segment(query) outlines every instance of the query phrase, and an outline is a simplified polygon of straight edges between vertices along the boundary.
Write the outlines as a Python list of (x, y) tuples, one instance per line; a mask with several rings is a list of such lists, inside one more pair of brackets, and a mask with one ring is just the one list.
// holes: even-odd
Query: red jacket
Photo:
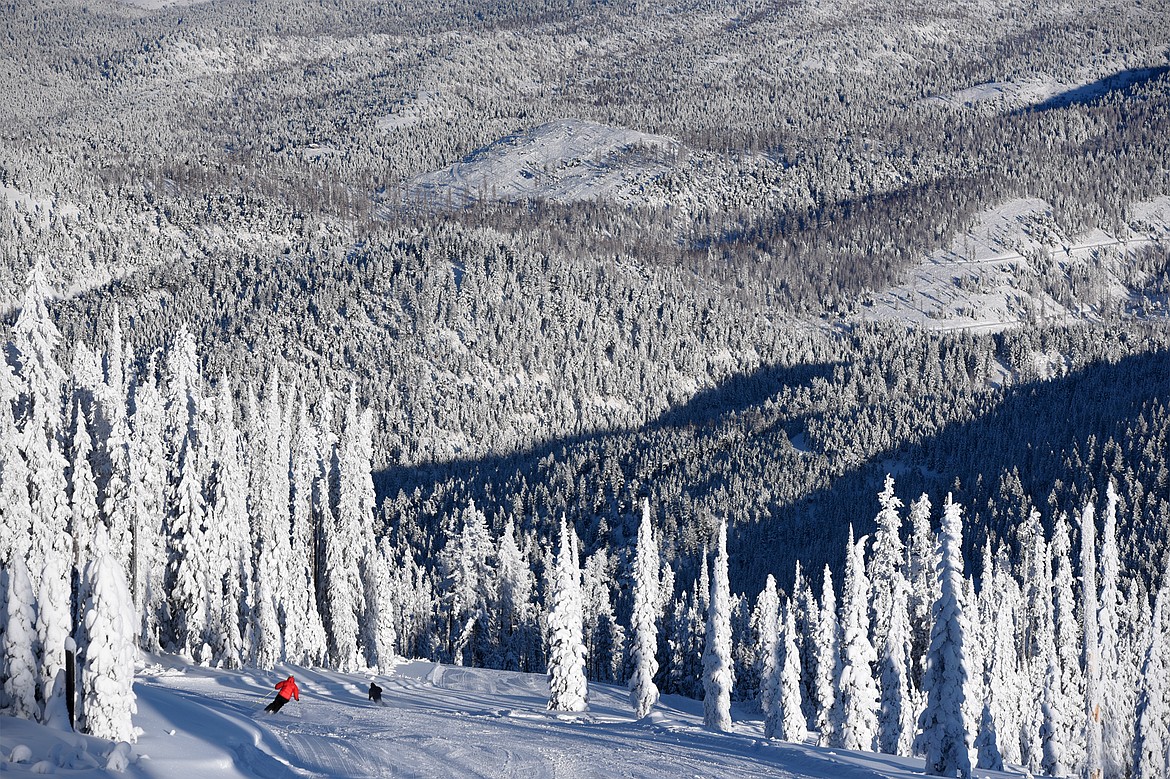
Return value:
[(294, 678), (291, 674), (287, 679), (275, 684), (275, 688), (278, 692), (278, 696), (287, 700), (294, 697), (299, 702), (299, 689)]

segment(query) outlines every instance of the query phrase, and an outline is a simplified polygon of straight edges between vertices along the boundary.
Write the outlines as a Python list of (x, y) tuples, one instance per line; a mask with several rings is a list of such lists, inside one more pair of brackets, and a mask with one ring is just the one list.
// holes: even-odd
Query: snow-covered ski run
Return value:
[[(79, 778), (113, 776), (157, 779), (321, 779), (504, 777), (532, 779), (574, 777), (700, 777), (844, 779), (903, 779), (922, 775), (922, 760), (766, 740), (760, 715), (736, 708), (731, 733), (714, 733), (703, 728), (702, 702), (666, 695), (647, 719), (635, 720), (623, 686), (591, 684), (589, 711), (577, 715), (547, 712), (547, 684), (543, 675), (446, 666), (423, 660), (402, 661), (390, 673), (378, 676), (384, 707), (366, 699), (371, 674), (348, 674), (281, 665), (271, 673), (256, 670), (232, 671), (193, 666), (166, 656), (152, 658), (137, 674), (138, 713), (133, 720), (142, 733), (127, 754), (111, 752), (112, 743), (53, 730), (27, 720), (0, 718), (0, 773), (7, 777), (38, 776), (45, 773)], [(275, 681), (295, 673), (302, 695), (275, 716), (261, 712)], [(975, 771), (977, 777), (1021, 776), (1022, 772)]]

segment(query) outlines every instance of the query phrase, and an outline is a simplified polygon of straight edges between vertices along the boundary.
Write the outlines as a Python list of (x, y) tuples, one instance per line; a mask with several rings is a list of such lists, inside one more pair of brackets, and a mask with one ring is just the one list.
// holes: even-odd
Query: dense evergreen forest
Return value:
[[(835, 745), (910, 753), (905, 712), (923, 712), (933, 566), (947, 553), (965, 610), (998, 644), (976, 646), (971, 735), (999, 731), (1003, 757), (1051, 775), (1094, 763), (1075, 741), (1090, 668), (1074, 647), (1099, 636), (1090, 612), (1116, 629), (1125, 726), (1105, 738), (1113, 777), (1142, 731), (1138, 691), (1170, 548), (1170, 154), (1170, 9), (1161, 3), (1014, 3), (940, 10), (933, 5), (684, 2), (667, 8), (632, 2), (386, 3), (214, 2), (148, 9), (113, 2), (0, 2), (0, 549), (7, 649), (36, 633), (38, 652), (0, 651), (0, 706), (31, 717), (50, 704), (59, 643), (95, 605), (101, 559), (126, 578), (137, 646), (228, 666), (298, 662), (354, 669), (404, 655), (530, 671), (559, 667), (559, 625), (579, 612), (586, 676), (703, 697), (704, 641), (726, 643), (735, 663), (733, 696), (769, 708), (783, 693), (773, 644), (787, 615), (802, 715)], [(866, 319), (875, 298), (940, 250), (974, 256), (981, 217), (1027, 197), (1043, 208), (996, 242), (1018, 267), (1014, 315), (979, 324)], [(873, 691), (842, 693), (839, 660), (868, 667), (883, 696), (903, 684), (905, 700), (878, 736), (836, 704)], [(889, 640), (889, 581), (911, 581), (904, 638)], [(836, 645), (837, 597), (841, 619), (866, 612), (868, 647)], [(988, 278), (958, 271), (944, 282), (976, 302)], [(641, 525), (660, 555), (636, 574)], [(576, 134), (644, 141), (578, 148)], [(1096, 512), (1104, 519), (1100, 544), (1083, 543)], [(726, 609), (711, 605), (726, 573)]]

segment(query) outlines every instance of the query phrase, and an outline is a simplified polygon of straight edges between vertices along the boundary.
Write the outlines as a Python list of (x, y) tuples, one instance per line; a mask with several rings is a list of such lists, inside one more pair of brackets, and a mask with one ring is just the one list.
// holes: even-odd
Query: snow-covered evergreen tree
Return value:
[(891, 610), (885, 642), (880, 653), (878, 663), (881, 698), (878, 719), (877, 749), (881, 752), (906, 756), (910, 755), (914, 735), (916, 712), (909, 685), (909, 664), (910, 630), (907, 609), (908, 585), (899, 573), (895, 573), (895, 584), (892, 590)]
[(535, 588), (535, 582), (531, 567), (525, 559), (517, 543), (515, 527), (512, 518), (508, 517), (497, 544), (497, 569), (501, 650), (502, 657), (500, 667), (506, 670), (530, 671), (539, 652), (539, 636), (535, 628), (536, 617), (533, 599)]
[(802, 571), (798, 560), (795, 566), (793, 592), (794, 618), (796, 623), (798, 647), (800, 651), (802, 699), (806, 721), (814, 720), (816, 715), (816, 638), (819, 627), (819, 605), (808, 579)]
[(998, 740), (995, 720), (989, 702), (985, 701), (980, 719), (979, 728), (974, 744), (977, 754), (976, 768), (1000, 771), (1004, 766), (1004, 762), (998, 746)]
[[(62, 336), (49, 313), (47, 304), (52, 292), (40, 260), (30, 271), (26, 290), (18, 316), (12, 331), (12, 342), (17, 350), (21, 376), (29, 393), (29, 425), (54, 440), (62, 429), (62, 393), (66, 377), (54, 354)], [(40, 560), (29, 560), (35, 571), (40, 569)]]
[(711, 581), (710, 598), (703, 655), (704, 723), (707, 728), (717, 731), (727, 731), (731, 729), (730, 699), (734, 678), (732, 660), (731, 601), (728, 573), (727, 534), (726, 520), (720, 525)]
[(14, 403), (23, 395), (23, 383), (12, 372), (6, 360), (0, 357), (0, 559), (5, 561), (18, 557), (22, 560), (26, 559), (30, 550), (33, 518), (30, 490), (30, 475), (27, 464), (18, 444), (20, 437), (14, 412)]
[(782, 729), (783, 719), (782, 696), (784, 649), (780, 627), (780, 604), (774, 577), (769, 573), (764, 588), (757, 601), (756, 612), (758, 616), (756, 626), (759, 638), (759, 653), (761, 657), (759, 703), (765, 719), (765, 738), (776, 738)]
[(924, 678), (924, 688), (927, 694), (927, 704), (919, 719), (919, 733), (915, 740), (914, 751), (925, 756), (927, 774), (970, 779), (971, 773), (968, 740), (970, 731), (963, 712), (967, 695), (967, 683), (970, 673), (964, 648), (966, 628), (962, 602), (963, 576), (961, 509), (948, 496), (938, 538), (938, 568), (939, 596), (932, 609), (931, 636)]
[(36, 653), (36, 597), (33, 592), (24, 560), (16, 556), (7, 561), (1, 574), (5, 577), (4, 630), (0, 637), (0, 651), (3, 655), (6, 676), (3, 681), (3, 689), (9, 711), (13, 716), (35, 720), (40, 713), (36, 697), (39, 668)]
[(355, 401), (351, 398), (342, 443), (339, 449), (339, 500), (335, 519), (325, 526), (326, 624), (332, 660), (340, 670), (355, 670), (359, 662), (359, 613), (365, 603), (365, 594), (359, 566), (362, 555), (364, 532), (362, 522), (367, 521), (363, 494), (361, 424), (357, 415)]
[(1170, 776), (1170, 685), (1167, 679), (1167, 647), (1166, 626), (1163, 619), (1170, 595), (1170, 574), (1163, 573), (1163, 580), (1155, 601), (1149, 640), (1143, 660), (1136, 712), (1135, 735), (1132, 752), (1134, 779), (1153, 779)]
[(99, 520), (98, 491), (90, 461), (92, 443), (86, 413), (78, 397), (74, 403), (72, 446), (69, 478), (70, 496), (70, 514), (69, 533), (72, 537), (71, 562), (80, 572), (90, 557), (88, 546), (94, 535)]
[(1041, 717), (1039, 736), (1041, 747), (1040, 770), (1047, 776), (1063, 776), (1069, 772), (1065, 760), (1066, 749), (1065, 744), (1066, 733), (1056, 701), (1060, 686), (1060, 678), (1055, 648), (1053, 644), (1047, 648), (1047, 671), (1044, 678), (1045, 682), (1040, 703)]
[(59, 671), (64, 669), (66, 661), (66, 643), (70, 635), (72, 618), (71, 611), (71, 573), (73, 569), (67, 538), (61, 537), (57, 545), (49, 548), (40, 577), (40, 594), (37, 600), (36, 617), (37, 645), (40, 649), (39, 676), (38, 682), (43, 697), (47, 698)]
[(375, 545), (365, 551), (363, 558), (363, 577), (366, 595), (366, 608), (364, 617), (366, 656), (368, 665), (372, 668), (388, 669), (392, 667), (395, 656), (394, 648), (397, 641), (391, 572), (391, 559), (384, 545), (380, 546)]
[(240, 667), (248, 656), (243, 627), (250, 618), (244, 598), (251, 562), (249, 520), (247, 512), (247, 478), (241, 460), (239, 431), (235, 423), (235, 407), (227, 377), (222, 376), (219, 383), (219, 393), (216, 405), (216, 424), (213, 436), (214, 459), (210, 475), (210, 485), (207, 509), (212, 561), (210, 566), (212, 590), (208, 598), (217, 601), (214, 612), (218, 617), (209, 624), (209, 640), (215, 650), (217, 661), (230, 668)]
[(633, 609), (631, 617), (633, 640), (631, 651), (632, 674), (629, 683), (631, 704), (638, 719), (647, 716), (659, 699), (659, 692), (653, 680), (658, 669), (657, 656), (659, 586), (659, 555), (652, 524), (648, 500), (643, 500), (642, 521), (639, 526), (633, 569)]
[(142, 647), (149, 651), (158, 651), (161, 647), (160, 623), (166, 595), (164, 576), (167, 561), (164, 553), (163, 530), (167, 476), (167, 460), (162, 437), (164, 412), (162, 398), (155, 381), (155, 367), (153, 356), (148, 362), (145, 378), (131, 387), (134, 409), (130, 448), (131, 498), (132, 502), (130, 584), (140, 624), (139, 636)]
[(839, 686), (839, 694), (843, 715), (841, 729), (836, 731), (834, 745), (853, 750), (873, 750), (877, 733), (878, 691), (873, 675), (873, 668), (877, 658), (869, 637), (869, 619), (870, 588), (864, 565), (864, 552), (868, 537), (863, 537), (854, 543), (852, 526), (850, 527), (842, 602), (841, 639), (842, 668)]
[(1082, 645), (1077, 602), (1074, 592), (1074, 581), (1069, 523), (1065, 514), (1060, 514), (1055, 521), (1051, 545), (1051, 554), (1054, 564), (1052, 601), (1057, 667), (1059, 674), (1058, 687), (1054, 692), (1056, 726), (1060, 731), (1060, 737), (1065, 749), (1063, 760), (1069, 772), (1079, 774), (1084, 759), (1085, 745), (1081, 736), (1083, 728), (1084, 676), (1080, 665)]
[(835, 742), (835, 731), (839, 728), (840, 707), (838, 689), (841, 673), (840, 642), (840, 628), (837, 615), (836, 600), (831, 571), (826, 564), (823, 576), (818, 632), (816, 639), (817, 655), (816, 673), (817, 725), (820, 746), (826, 746)]
[(171, 618), (169, 634), (172, 648), (188, 658), (205, 661), (203, 646), (208, 624), (209, 572), (207, 566), (209, 559), (205, 522), (205, 507), (202, 488), (201, 465), (198, 461), (193, 436), (183, 439), (178, 464), (178, 476), (172, 497), (172, 514), (168, 544), (167, 583), (169, 611)]
[(1101, 714), (1102, 700), (1098, 621), (1098, 597), (1095, 518), (1092, 504), (1087, 502), (1082, 513), (1081, 530), (1082, 599), (1084, 620), (1082, 659), (1085, 679), (1084, 684), (1084, 706), (1082, 710), (1082, 739), (1086, 746), (1083, 770), (1084, 779), (1103, 779), (1104, 759)]
[(931, 610), (938, 596), (936, 539), (930, 523), (931, 502), (925, 493), (911, 504), (909, 515), (911, 535), (907, 552), (909, 593), (908, 610), (911, 629), (910, 666), (911, 691), (920, 698), (926, 656), (930, 638)]
[(291, 541), (292, 563), (290, 567), (290, 597), (301, 601), (296, 611), (303, 616), (300, 628), (295, 630), (299, 652), (293, 655), (294, 661), (317, 665), (324, 663), (327, 657), (327, 640), (317, 600), (316, 580), (318, 540), (313, 517), (313, 500), (314, 482), (321, 468), (316, 431), (309, 417), (305, 395), (301, 393), (298, 400), (293, 442), (291, 446)]
[(93, 547), (93, 557), (86, 567), (82, 582), (82, 619), (78, 644), (79, 648), (81, 705), (79, 709), (79, 720), (86, 732), (104, 739), (133, 742), (137, 739), (131, 716), (136, 712), (136, 696), (133, 690), (134, 666), (137, 653), (134, 641), (136, 622), (130, 595), (121, 566), (109, 553), (109, 541), (104, 527), (98, 527)]
[(550, 605), (548, 615), (548, 672), (550, 696), (548, 708), (555, 711), (585, 711), (588, 706), (588, 690), (585, 672), (585, 649), (583, 641), (581, 581), (575, 533), (562, 517), (561, 526), (561, 543), (549, 587)]
[(1123, 607), (1119, 584), (1120, 566), (1117, 539), (1117, 512), (1118, 496), (1111, 481), (1106, 490), (1106, 507), (1100, 545), (1098, 625), (1099, 635), (1098, 647), (1101, 669), (1110, 669), (1101, 675), (1101, 722), (1104, 763), (1104, 776), (1110, 779), (1122, 779), (1128, 772), (1133, 741), (1133, 713), (1135, 704), (1136, 670), (1122, 644), (1122, 632), (1119, 624)]
[(894, 479), (887, 474), (883, 489), (878, 498), (881, 508), (875, 520), (877, 527), (873, 538), (872, 551), (865, 573), (872, 590), (872, 607), (871, 644), (879, 649), (884, 645), (893, 609), (894, 590), (899, 586), (898, 580), (905, 578), (902, 569), (905, 564), (905, 552), (901, 537), (902, 518), (897, 511), (904, 505), (894, 494)]
[(783, 626), (780, 639), (776, 643), (777, 648), (782, 648), (783, 652), (780, 675), (779, 726), (778, 735), (782, 740), (799, 743), (803, 742), (807, 735), (807, 726), (802, 709), (800, 675), (800, 660), (796, 644), (796, 630), (791, 600), (788, 607), (784, 609)]

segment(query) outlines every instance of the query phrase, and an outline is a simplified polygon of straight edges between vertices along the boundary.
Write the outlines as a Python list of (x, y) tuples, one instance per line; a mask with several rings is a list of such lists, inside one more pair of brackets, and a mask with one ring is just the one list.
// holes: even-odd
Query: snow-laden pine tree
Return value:
[(522, 671), (532, 670), (533, 662), (539, 653), (539, 635), (536, 629), (536, 614), (533, 600), (535, 585), (533, 573), (516, 540), (514, 520), (509, 515), (497, 544), (497, 569), (501, 650), (502, 657), (500, 667), (505, 670)]
[(774, 577), (770, 573), (766, 579), (765, 587), (758, 599), (756, 608), (757, 618), (756, 625), (760, 658), (762, 662), (760, 669), (760, 686), (759, 703), (765, 719), (764, 737), (776, 738), (782, 728), (782, 678), (784, 655), (780, 625), (780, 604)]
[(820, 746), (827, 746), (835, 741), (841, 709), (838, 694), (841, 671), (840, 642), (840, 628), (837, 615), (835, 592), (830, 569), (826, 564), (823, 575), (818, 631), (816, 638), (816, 673), (817, 725)]
[(1085, 744), (1085, 754), (1083, 772), (1084, 779), (1103, 779), (1104, 759), (1101, 715), (1102, 707), (1102, 670), (1100, 664), (1098, 620), (1098, 597), (1095, 518), (1093, 505), (1087, 502), (1082, 512), (1081, 527), (1082, 609), (1084, 617), (1082, 664), (1084, 671), (1084, 706), (1082, 710), (1082, 740)]
[(1045, 653), (1047, 660), (1047, 670), (1040, 702), (1040, 720), (1039, 737), (1041, 750), (1040, 765), (1041, 771), (1044, 775), (1056, 777), (1065, 775), (1069, 772), (1065, 761), (1066, 749), (1066, 735), (1056, 701), (1059, 694), (1060, 680), (1055, 644), (1050, 641)]
[(30, 550), (33, 519), (30, 490), (30, 474), (23, 454), (18, 445), (20, 438), (13, 406), (23, 394), (23, 382), (14, 375), (6, 360), (0, 357), (0, 562), (18, 557), (22, 560), (26, 559)]
[(1018, 646), (1024, 638), (1017, 629), (1023, 626), (1020, 591), (1010, 572), (1010, 564), (1004, 555), (992, 557), (990, 541), (985, 545), (983, 587), (979, 599), (984, 642), (983, 663), (983, 701), (990, 706), (990, 718), (997, 730), (997, 753), (1009, 763), (1020, 764), (1022, 756), (1020, 736), (1024, 713), (1022, 703), (1028, 693), (1028, 680), (1020, 671)]
[(33, 581), (34, 594), (40, 595), (39, 573), (43, 570), (46, 558), (67, 538), (72, 511), (69, 504), (66, 471), (68, 463), (57, 443), (57, 434), (48, 432), (44, 428), (28, 420), (23, 431), (26, 460), (30, 477), (30, 506), (32, 510), (31, 542), (26, 563), (28, 569), (39, 577)]
[(102, 460), (106, 466), (101, 493), (102, 512), (106, 518), (111, 540), (111, 553), (122, 565), (129, 579), (132, 541), (133, 503), (130, 496), (132, 480), (130, 469), (129, 450), (131, 440), (124, 343), (121, 330), (118, 306), (114, 305), (112, 326), (107, 338), (103, 379), (97, 390), (97, 407), (106, 421), (108, 432), (102, 444)]
[(4, 630), (0, 637), (0, 645), (6, 676), (3, 680), (3, 690), (11, 716), (34, 720), (41, 714), (36, 696), (39, 667), (35, 649), (36, 597), (33, 592), (24, 560), (17, 555), (8, 560), (0, 573), (6, 580), (2, 589), (6, 597), (4, 604)]
[[(26, 291), (18, 316), (12, 331), (12, 344), (18, 353), (20, 373), (29, 394), (28, 424), (54, 439), (61, 432), (63, 415), (62, 394), (66, 376), (53, 354), (62, 337), (49, 312), (47, 304), (52, 292), (39, 259), (29, 273)], [(39, 570), (41, 560), (28, 560), (35, 570)]]
[(879, 654), (878, 671), (881, 694), (878, 722), (877, 748), (882, 753), (910, 756), (915, 729), (916, 709), (910, 692), (909, 675), (910, 628), (907, 610), (908, 584), (899, 572), (895, 572), (895, 583), (892, 589), (891, 611), (885, 642)]
[(1079, 774), (1084, 761), (1085, 745), (1081, 736), (1083, 727), (1084, 676), (1080, 664), (1082, 643), (1075, 595), (1069, 522), (1062, 512), (1055, 521), (1051, 546), (1051, 553), (1054, 565), (1052, 602), (1055, 639), (1055, 651), (1057, 656), (1058, 688), (1054, 691), (1055, 725), (1060, 731), (1060, 738), (1065, 748), (1063, 760), (1070, 773)]
[(107, 740), (133, 742), (137, 739), (131, 716), (136, 712), (136, 696), (133, 690), (134, 668), (137, 653), (134, 638), (136, 624), (132, 602), (122, 568), (109, 552), (109, 541), (104, 526), (99, 526), (93, 544), (93, 557), (86, 566), (82, 579), (82, 620), (79, 630), (80, 695), (79, 720), (86, 732)]
[(581, 578), (577, 554), (576, 535), (562, 516), (560, 549), (551, 573), (553, 578), (548, 587), (550, 605), (547, 619), (548, 639), (548, 673), (550, 696), (549, 710), (574, 712), (587, 710), (588, 704), (588, 689), (585, 671), (585, 649), (583, 641)]
[(491, 562), (494, 550), (488, 531), (486, 515), (471, 500), (463, 511), (444, 520), (443, 527), (445, 544), (439, 558), (439, 570), (443, 603), (444, 640), (449, 646), (449, 653), (453, 663), (475, 665), (482, 663), (483, 642), (475, 639), (488, 628), (489, 615), (498, 596), (495, 590), (496, 578)]
[(94, 535), (99, 520), (98, 491), (90, 461), (92, 443), (86, 413), (78, 397), (74, 400), (73, 429), (69, 477), (70, 499), (70, 515), (69, 533), (72, 537), (71, 561), (81, 571), (90, 558), (88, 546)]
[(1028, 688), (1020, 698), (1023, 721), (1021, 743), (1024, 758), (1033, 773), (1042, 772), (1044, 746), (1041, 734), (1044, 718), (1042, 701), (1045, 689), (1048, 664), (1047, 647), (1054, 644), (1055, 638), (1054, 628), (1053, 579), (1050, 549), (1044, 536), (1039, 512), (1033, 509), (1020, 530), (1021, 563), (1022, 579), (1021, 586), (1022, 600), (1021, 683), (1026, 683)]
[(835, 732), (834, 745), (853, 750), (873, 750), (877, 733), (878, 691), (873, 675), (873, 668), (877, 658), (869, 637), (870, 620), (869, 616), (870, 588), (864, 565), (865, 547), (869, 537), (864, 536), (854, 544), (853, 529), (850, 525), (842, 602), (841, 639), (842, 668), (839, 686), (839, 695), (843, 714), (841, 728)]
[(783, 648), (780, 675), (780, 711), (778, 736), (783, 740), (799, 743), (803, 742), (807, 735), (807, 725), (802, 709), (800, 675), (800, 660), (796, 643), (796, 631), (792, 604), (790, 600), (784, 612), (780, 639), (776, 643), (777, 648)]
[(1101, 668), (1109, 670), (1101, 676), (1101, 724), (1105, 777), (1122, 779), (1126, 774), (1129, 766), (1133, 740), (1133, 714), (1135, 705), (1136, 671), (1122, 643), (1119, 623), (1123, 607), (1119, 586), (1120, 567), (1117, 540), (1117, 514), (1118, 496), (1111, 480), (1106, 490), (1106, 507), (1100, 545), (1098, 625), (1099, 635), (1098, 648)]
[(163, 581), (165, 568), (164, 544), (162, 539), (166, 476), (166, 459), (162, 438), (162, 399), (155, 381), (155, 361), (152, 356), (147, 362), (147, 369), (141, 381), (131, 380), (129, 388), (130, 405), (134, 410), (130, 423), (129, 459), (131, 520), (128, 579), (139, 624), (139, 643), (147, 651), (161, 650), (160, 618), (165, 592)]
[(1135, 738), (1133, 744), (1133, 779), (1153, 779), (1170, 776), (1170, 685), (1167, 679), (1167, 645), (1166, 626), (1163, 620), (1170, 596), (1170, 575), (1163, 573), (1163, 580), (1155, 601), (1149, 642), (1144, 654), (1136, 711)]
[(213, 457), (207, 506), (209, 539), (214, 546), (211, 565), (212, 591), (208, 596), (219, 602), (214, 611), (219, 618), (208, 626), (213, 634), (210, 641), (220, 663), (229, 668), (239, 668), (248, 656), (243, 627), (251, 619), (244, 596), (251, 569), (250, 534), (247, 507), (247, 476), (241, 460), (240, 437), (235, 421), (235, 404), (226, 375), (220, 378), (216, 405), (216, 423), (212, 436)]
[(872, 554), (866, 567), (866, 578), (871, 584), (873, 621), (870, 639), (873, 646), (879, 648), (884, 645), (893, 609), (894, 590), (898, 585), (897, 579), (905, 578), (902, 569), (905, 564), (905, 552), (901, 537), (902, 519), (898, 511), (904, 504), (894, 495), (894, 479), (887, 474), (883, 489), (878, 498), (881, 508), (875, 519), (876, 527), (872, 547)]
[(907, 552), (909, 592), (908, 610), (911, 629), (910, 644), (910, 673), (911, 689), (916, 698), (922, 698), (922, 679), (925, 667), (925, 658), (929, 644), (932, 607), (938, 596), (936, 539), (930, 523), (931, 504), (928, 496), (924, 493), (911, 504), (909, 515), (911, 534)]
[(970, 673), (964, 647), (967, 628), (962, 605), (963, 575), (961, 508), (948, 496), (938, 537), (938, 573), (939, 595), (932, 609), (932, 624), (924, 680), (927, 704), (919, 719), (919, 732), (914, 745), (915, 752), (924, 755), (926, 772), (932, 775), (971, 779), (971, 770), (968, 741), (970, 729), (964, 715), (968, 681)]
[(48, 548), (40, 578), (40, 594), (37, 601), (36, 618), (37, 644), (40, 648), (39, 683), (43, 698), (47, 696), (59, 671), (66, 667), (66, 643), (69, 638), (71, 629), (71, 585), (72, 559), (68, 538), (61, 537), (58, 544)]
[(776, 591), (776, 578), (770, 574), (764, 582), (764, 587), (756, 598), (756, 605), (751, 607), (750, 639), (751, 645), (752, 679), (755, 683), (755, 689), (749, 691), (749, 695), (759, 704), (759, 710), (764, 711), (765, 668), (771, 659), (772, 651), (772, 644), (776, 643), (779, 632), (780, 599)]
[(648, 500), (644, 500), (641, 522), (639, 526), (633, 569), (633, 608), (631, 616), (633, 639), (631, 650), (631, 661), (632, 673), (629, 682), (631, 704), (638, 719), (647, 716), (659, 700), (659, 692), (653, 680), (658, 668), (656, 657), (658, 648), (659, 554), (653, 528)]
[(301, 601), (296, 611), (303, 615), (303, 622), (296, 632), (299, 646), (299, 656), (294, 655), (293, 661), (321, 666), (327, 659), (327, 638), (318, 605), (316, 583), (318, 540), (313, 517), (313, 501), (314, 483), (321, 468), (316, 430), (310, 419), (304, 392), (299, 397), (291, 451), (291, 522), (292, 526), (291, 547), (293, 563), (290, 567), (290, 596)]
[(178, 476), (173, 485), (172, 512), (168, 542), (167, 584), (170, 621), (170, 642), (172, 649), (189, 658), (205, 661), (203, 646), (208, 625), (209, 561), (208, 544), (205, 538), (205, 507), (200, 463), (195, 450), (194, 435), (183, 439), (178, 462)]
[[(361, 561), (364, 517), (361, 472), (361, 425), (356, 412), (356, 403), (351, 396), (342, 442), (338, 450), (339, 493), (336, 517), (325, 525), (325, 558), (326, 627), (329, 638), (332, 661), (339, 670), (354, 671), (359, 665), (359, 614), (365, 602), (365, 594), (359, 566)], [(324, 511), (325, 516), (330, 517), (332, 512)]]
[(382, 545), (374, 544), (363, 553), (363, 577), (366, 595), (366, 609), (364, 617), (366, 657), (368, 665), (372, 668), (380, 668), (384, 672), (393, 666), (397, 638), (395, 622), (395, 605), (393, 601), (393, 585), (391, 575), (391, 559), (384, 541)]
[(711, 588), (703, 655), (704, 723), (708, 729), (724, 732), (731, 729), (730, 698), (734, 680), (731, 626), (731, 601), (728, 572), (727, 539), (727, 528), (725, 519), (720, 525), (711, 579)]
[(998, 746), (998, 739), (995, 720), (989, 702), (985, 701), (980, 718), (978, 733), (973, 746), (977, 752), (977, 768), (998, 771), (1003, 770), (1004, 761)]
[(795, 563), (793, 592), (794, 616), (797, 632), (797, 642), (800, 654), (801, 666), (801, 687), (803, 707), (806, 721), (814, 719), (816, 714), (816, 636), (819, 625), (819, 605), (808, 578), (804, 576), (800, 562)]
[[(615, 576), (616, 560), (610, 556), (606, 549), (601, 548), (588, 557), (582, 572), (583, 616), (584, 635), (587, 652), (587, 674), (589, 678), (607, 682), (620, 680), (623, 675), (626, 650), (626, 636), (624, 628), (616, 622), (611, 589)], [(494, 634), (498, 633), (495, 607), (489, 605), (485, 613), (493, 635), (484, 636), (482, 652), (487, 654), (497, 639)]]

